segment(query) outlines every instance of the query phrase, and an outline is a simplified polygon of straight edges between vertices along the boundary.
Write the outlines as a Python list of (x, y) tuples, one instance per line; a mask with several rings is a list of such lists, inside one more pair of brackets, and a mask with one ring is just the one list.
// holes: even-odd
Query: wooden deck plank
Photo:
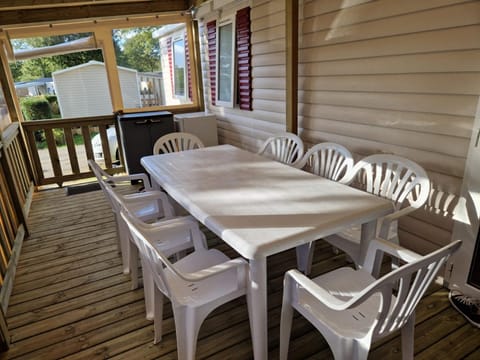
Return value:
[[(63, 189), (35, 192), (29, 223), (31, 233), (22, 251), (7, 317), (12, 338), (12, 347), (8, 354), (9, 359), (161, 359), (177, 359), (176, 342), (171, 308), (168, 302), (164, 305), (164, 336), (161, 344), (153, 345), (153, 322), (146, 320), (142, 288), (132, 291), (129, 276), (122, 273), (121, 261), (118, 253), (115, 224), (109, 207), (100, 190), (68, 197)], [(417, 309), (415, 353), (417, 359), (478, 359), (480, 352), (479, 338), (480, 330), (473, 327), (449, 305), (445, 288), (434, 285)], [(245, 299), (241, 298), (219, 307), (208, 316), (200, 331), (197, 349), (197, 359), (248, 359), (252, 357), (250, 331)], [(290, 250), (268, 258), (269, 358), (278, 358), (279, 325), (284, 272), (296, 265), (295, 252)], [(307, 321), (297, 314), (294, 319), (289, 359), (332, 359), (332, 354), (323, 338)], [(312, 277), (346, 264), (346, 256), (333, 254), (329, 245), (319, 240), (316, 247)], [(369, 359), (396, 359), (401, 357), (399, 333), (375, 343)], [(238, 255), (208, 230), (204, 228), (209, 243), (233, 257)]]

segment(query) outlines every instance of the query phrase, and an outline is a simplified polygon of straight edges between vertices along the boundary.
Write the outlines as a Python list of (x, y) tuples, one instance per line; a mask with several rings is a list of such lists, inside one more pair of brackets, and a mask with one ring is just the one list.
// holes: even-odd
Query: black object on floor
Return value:
[(454, 290), (449, 293), (449, 298), (450, 302), (454, 308), (458, 311), (473, 325), (480, 328), (480, 299), (475, 299), (459, 292)]
[(66, 192), (67, 196), (72, 195), (95, 191), (102, 189), (98, 183), (89, 183), (89, 184), (70, 186), (66, 187)]

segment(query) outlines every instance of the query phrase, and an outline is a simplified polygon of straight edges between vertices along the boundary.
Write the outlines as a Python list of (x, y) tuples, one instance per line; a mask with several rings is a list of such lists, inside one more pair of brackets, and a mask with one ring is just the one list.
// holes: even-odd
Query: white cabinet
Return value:
[(460, 249), (451, 258), (447, 268), (446, 279), (449, 284), (449, 289), (456, 289), (469, 296), (475, 298), (480, 298), (480, 247), (479, 230), (480, 208), (480, 105), (479, 105), (475, 121), (467, 157), (464, 176), (461, 193), (461, 199), (454, 218), (455, 221), (452, 233), (452, 240), (461, 239), (463, 243)]
[(205, 146), (211, 146), (218, 145), (217, 123), (215, 115), (204, 112), (196, 112), (194, 113), (176, 114), (174, 118), (177, 131), (191, 133), (197, 136), (202, 141)]

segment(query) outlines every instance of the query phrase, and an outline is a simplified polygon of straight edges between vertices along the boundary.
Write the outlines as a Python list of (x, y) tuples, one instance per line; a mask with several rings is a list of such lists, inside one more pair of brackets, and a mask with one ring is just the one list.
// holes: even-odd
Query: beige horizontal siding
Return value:
[(445, 94), (468, 95), (476, 95), (478, 91), (478, 85), (480, 82), (480, 74), (472, 73), (425, 73), (421, 74), (391, 74), (353, 75), (338, 76), (338, 75), (315, 77), (299, 78), (299, 87), (305, 90), (338, 91), (356, 91), (379, 92), (412, 93)]
[[(361, 104), (362, 97), (354, 98), (359, 102), (353, 103), (350, 107), (349, 98), (345, 95), (345, 106), (340, 105), (343, 98), (339, 97), (339, 101), (333, 105), (327, 105), (311, 103), (304, 103), (300, 107), (306, 121), (310, 118), (315, 118), (318, 114), (322, 114), (322, 118), (333, 120), (344, 121), (348, 118), (348, 122), (386, 127), (393, 129), (402, 129), (427, 133), (440, 134), (469, 139), (472, 125), (472, 118), (467, 116), (457, 116), (446, 113), (437, 113), (421, 112), (410, 107), (407, 112), (397, 108), (390, 109), (387, 102), (381, 104), (384, 108), (369, 108), (369, 97), (367, 97), (365, 103)], [(411, 99), (412, 103), (421, 103), (422, 99), (417, 97)], [(304, 127), (310, 127), (305, 124)]]
[(480, 50), (477, 49), (473, 50), (443, 51), (419, 54), (409, 54), (393, 56), (384, 56), (317, 62), (308, 63), (306, 58), (304, 58), (304, 63), (299, 66), (299, 76), (305, 76), (338, 75), (361, 75), (374, 73), (383, 74), (407, 73), (405, 74), (427, 73), (476, 72), (480, 71)]
[[(414, 112), (432, 114), (439, 114), (462, 117), (467, 117), (472, 120), (463, 122), (469, 124), (473, 124), (472, 114), (474, 114), (479, 96), (474, 95), (460, 96), (454, 95), (403, 93), (378, 93), (355, 91), (342, 92), (338, 91), (299, 91), (299, 101), (308, 104), (313, 104), (347, 106), (393, 110)], [(472, 127), (468, 125), (468, 131)]]
[(417, 0), (401, 0), (403, 1), (394, 0), (382, 1), (382, 7), (380, 7), (372, 0), (351, 0), (347, 2), (340, 0), (331, 0), (329, 1), (311, 1), (305, 4), (305, 13), (315, 16), (333, 12), (337, 13), (340, 9), (342, 16), (348, 19), (343, 20), (347, 22), (349, 17), (351, 19), (358, 19), (359, 15), (355, 5), (362, 5), (362, 18), (365, 21), (378, 18), (396, 16), (408, 13), (421, 11), (462, 2), (466, 0), (423, 0), (420, 2)]
[[(410, 33), (386, 37), (386, 36), (359, 41), (347, 41), (344, 43), (337, 43), (329, 44), (325, 39), (326, 34), (305, 34), (300, 41), (305, 48), (299, 53), (299, 60), (302, 64), (307, 58), (309, 62), (316, 61), (354, 59), (359, 58), (392, 55), (402, 56), (406, 54), (419, 54), (432, 52), (461, 50), (470, 49), (478, 49), (480, 45), (480, 39), (478, 35), (480, 31), (480, 25), (472, 25), (455, 28), (445, 29), (418, 33)], [(321, 47), (321, 51), (316, 47)]]
[[(387, 37), (404, 34), (418, 33), (447, 28), (461, 27), (479, 24), (480, 2), (476, 1), (466, 2), (449, 6), (438, 7), (427, 10), (421, 10), (392, 16), (388, 15), (388, 6), (399, 2), (385, 1), (379, 1), (375, 4), (367, 4), (362, 7), (352, 8), (351, 14), (345, 15), (346, 10), (321, 16), (312, 17), (309, 13), (305, 12), (305, 20), (302, 27), (303, 33), (315, 33), (320, 39), (325, 32), (325, 42), (336, 42), (355, 41), (372, 38)], [(363, 7), (375, 7), (379, 11), (373, 12)]]

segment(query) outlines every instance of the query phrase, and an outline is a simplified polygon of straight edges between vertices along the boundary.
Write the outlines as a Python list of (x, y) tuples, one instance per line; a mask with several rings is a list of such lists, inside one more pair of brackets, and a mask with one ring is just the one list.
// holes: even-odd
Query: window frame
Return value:
[[(177, 34), (172, 37), (172, 56), (173, 78), (172, 76), (173, 84), (173, 95), (175, 98), (188, 99), (188, 70), (186, 52), (185, 39), (182, 32), (182, 34)], [(184, 62), (183, 71), (184, 76), (183, 87), (183, 96), (176, 93), (177, 88), (177, 83), (175, 73), (176, 53), (175, 52), (175, 42), (182, 41), (183, 43), (183, 64)]]
[[(230, 108), (234, 108), (236, 103), (236, 79), (235, 70), (237, 65), (236, 56), (236, 20), (234, 15), (216, 21), (216, 42), (217, 46), (216, 57), (216, 72), (215, 76), (216, 92), (215, 100), (216, 106), (218, 106)], [(230, 75), (231, 79), (230, 84), (230, 93), (231, 97), (229, 101), (221, 100), (220, 97), (221, 92), (220, 89), (220, 71), (221, 43), (221, 39), (220, 28), (230, 24), (232, 28), (231, 45), (231, 68)]]
[[(186, 28), (185, 49), (191, 54), (195, 53), (193, 37), (192, 20), (189, 14), (171, 14), (163, 16), (157, 15), (143, 16), (124, 18), (116, 18), (101, 20), (84, 20), (73, 23), (42, 24), (25, 27), (7, 26), (2, 28), (7, 39), (18, 39), (32, 37), (52, 36), (71, 33), (92, 32), (98, 48), (102, 50), (106, 69), (112, 105), (112, 113), (121, 112), (127, 113), (138, 112), (145, 112), (163, 110), (176, 112), (177, 108), (183, 111), (198, 111), (201, 106), (199, 102), (201, 90), (198, 86), (196, 67), (185, 63), (185, 69), (190, 71), (192, 89), (189, 103), (183, 104), (152, 106), (137, 108), (126, 108), (123, 103), (112, 35), (114, 29), (137, 27), (158, 26), (173, 24), (184, 23)], [(10, 46), (5, 46), (3, 50), (8, 59), (11, 52), (6, 51)], [(190, 91), (186, 83), (185, 95), (189, 96)]]

